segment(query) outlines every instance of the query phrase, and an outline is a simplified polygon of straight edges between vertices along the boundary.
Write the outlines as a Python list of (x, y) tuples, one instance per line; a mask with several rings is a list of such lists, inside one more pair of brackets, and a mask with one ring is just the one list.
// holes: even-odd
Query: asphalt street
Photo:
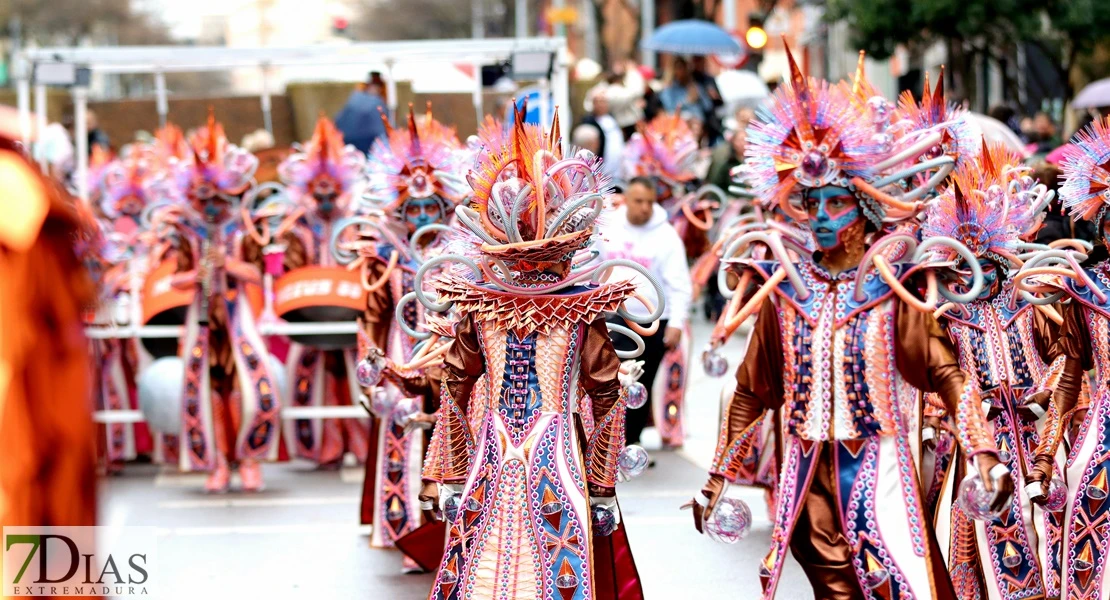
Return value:
[[(203, 476), (169, 473), (150, 465), (129, 465), (123, 474), (102, 479), (100, 509), (103, 526), (154, 526), (157, 533), (157, 575), (162, 583), (159, 596), (172, 599), (310, 598), (314, 599), (418, 599), (426, 597), (433, 576), (402, 574), (399, 553), (369, 548), (367, 529), (357, 524), (362, 468), (353, 467), (331, 472), (315, 471), (309, 463), (265, 465), (267, 489), (259, 494), (232, 493), (214, 496), (203, 494)], [(702, 322), (696, 325), (687, 413), (689, 441), (681, 451), (661, 451), (651, 429), (644, 436), (657, 466), (618, 488), (630, 540), (648, 600), (679, 598), (758, 598), (758, 567), (769, 545), (770, 527), (762, 491), (734, 487), (729, 493), (748, 501), (755, 521), (751, 535), (733, 546), (720, 544), (695, 532), (689, 512), (678, 509), (702, 485), (715, 441), (722, 385), (726, 382), (705, 376), (697, 359), (710, 327)], [(800, 568), (790, 562), (777, 597), (786, 600), (813, 598)], [(740, 353), (738, 341), (727, 352), (733, 367)]]

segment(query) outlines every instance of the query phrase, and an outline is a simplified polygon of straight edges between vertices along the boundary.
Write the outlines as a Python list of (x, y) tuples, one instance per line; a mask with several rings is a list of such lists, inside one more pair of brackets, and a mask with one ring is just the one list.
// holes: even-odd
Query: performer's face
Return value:
[(324, 176), (318, 178), (313, 182), (312, 191), (313, 196), (317, 204), (317, 209), (321, 216), (326, 218), (331, 216), (337, 207), (336, 201), (338, 196), (338, 187), (335, 181), (331, 177)]
[(439, 222), (442, 218), (442, 207), (439, 201), (435, 196), (422, 198), (412, 198), (406, 201), (403, 207), (403, 212), (410, 234), (424, 226)]
[(836, 248), (844, 244), (846, 232), (853, 230), (855, 225), (863, 218), (858, 201), (849, 189), (835, 186), (826, 186), (809, 190), (804, 196), (804, 205), (809, 217), (809, 226), (820, 249), (826, 251)]
[(979, 261), (982, 270), (984, 281), (983, 289), (979, 296), (979, 300), (986, 300), (992, 298), (998, 293), (1001, 283), (999, 275), (999, 271), (994, 262), (982, 257)]

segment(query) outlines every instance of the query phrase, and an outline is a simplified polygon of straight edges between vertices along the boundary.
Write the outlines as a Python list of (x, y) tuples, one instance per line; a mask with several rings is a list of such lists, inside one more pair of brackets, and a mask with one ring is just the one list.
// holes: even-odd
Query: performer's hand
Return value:
[(1013, 480), (1007, 467), (993, 454), (983, 453), (974, 458), (986, 491), (994, 494), (991, 506), (992, 511), (999, 512), (1009, 503), (1013, 490)]
[(1048, 488), (1054, 464), (1052, 457), (1038, 454), (1035, 458), (1033, 466), (1025, 478), (1026, 487), (1025, 488), (1031, 502), (1038, 504), (1042, 504), (1047, 500)]
[(663, 343), (668, 350), (673, 349), (681, 342), (682, 334), (683, 333), (681, 329), (672, 327), (668, 327), (665, 331)]
[(439, 491), (439, 485), (435, 482), (428, 481), (424, 483), (423, 487), (418, 496), (422, 511), (426, 521), (440, 520)]
[(1029, 422), (1033, 422), (1038, 420), (1046, 414), (1048, 404), (1052, 397), (1052, 390), (1043, 390), (1026, 396), (1025, 403), (1017, 408), (1017, 412), (1022, 419)]
[[(723, 477), (719, 475), (711, 475), (709, 479), (703, 488), (699, 493), (703, 498), (696, 498), (685, 504), (682, 508), (692, 508), (695, 529), (702, 534), (704, 523), (709, 517), (723, 493), (725, 481)], [(705, 506), (701, 505), (704, 501)]]
[(924, 419), (922, 429), (922, 447), (930, 451), (934, 451), (936, 447), (937, 441), (942, 432), (943, 427), (943, 423), (940, 418), (931, 416)]

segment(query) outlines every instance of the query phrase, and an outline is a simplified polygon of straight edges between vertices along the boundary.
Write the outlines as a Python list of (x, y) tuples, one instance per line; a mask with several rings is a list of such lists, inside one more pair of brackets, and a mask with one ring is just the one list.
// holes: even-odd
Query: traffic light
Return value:
[(749, 16), (749, 25), (745, 35), (745, 40), (749, 48), (753, 51), (761, 51), (767, 43), (769, 37), (763, 27), (764, 23), (764, 16), (760, 13), (751, 13)]
[(753, 12), (748, 15), (748, 27), (744, 36), (745, 42), (748, 48), (748, 58), (743, 68), (757, 73), (763, 57), (762, 52), (768, 41), (768, 34), (764, 28), (765, 14), (758, 12)]
[(342, 37), (347, 35), (348, 33), (350, 22), (346, 17), (337, 16), (332, 19), (332, 27), (334, 35)]

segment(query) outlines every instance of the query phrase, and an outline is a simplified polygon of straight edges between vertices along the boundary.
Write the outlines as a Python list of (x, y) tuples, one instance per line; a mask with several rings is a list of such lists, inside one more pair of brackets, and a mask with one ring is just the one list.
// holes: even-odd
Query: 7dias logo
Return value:
[(4, 527), (2, 533), (0, 573), (0, 597), (71, 596), (111, 596), (115, 597), (152, 596), (156, 536), (154, 527)]

